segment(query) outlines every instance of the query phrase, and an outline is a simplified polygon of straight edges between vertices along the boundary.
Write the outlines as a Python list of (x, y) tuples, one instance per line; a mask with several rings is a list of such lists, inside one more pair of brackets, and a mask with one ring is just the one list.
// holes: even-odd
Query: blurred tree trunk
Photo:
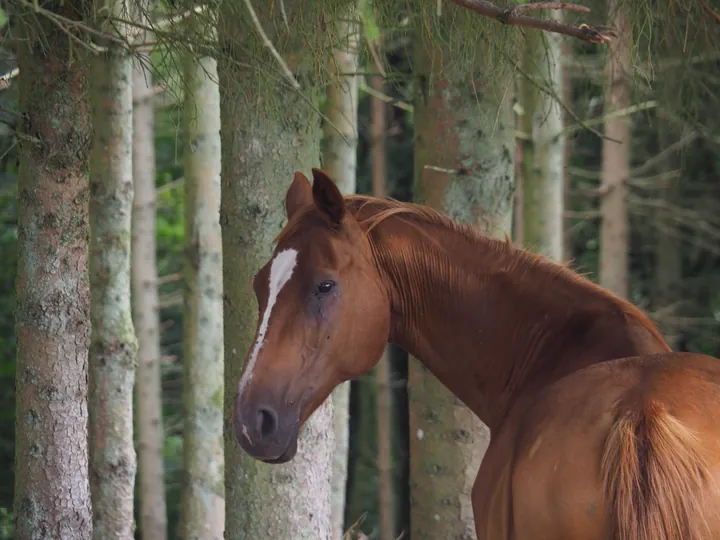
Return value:
[[(238, 445), (231, 427), (232, 408), (243, 360), (254, 338), (257, 321), (257, 304), (252, 285), (254, 273), (271, 257), (274, 239), (285, 222), (284, 200), (295, 171), (301, 170), (310, 177), (310, 168), (319, 164), (321, 129), (316, 109), (320, 92), (312, 86), (313, 74), (300, 71), (295, 74), (305, 84), (296, 91), (284, 85), (273, 93), (271, 109), (257, 82), (262, 75), (251, 68), (242, 71), (253, 59), (244, 57), (245, 40), (255, 39), (255, 29), (241, 26), (247, 19), (245, 11), (240, 18), (233, 3), (226, 3), (222, 17), (225, 22), (218, 30), (221, 46), (236, 53), (236, 58), (219, 57), (222, 157), (220, 222), (222, 227), (225, 355), (225, 439), (226, 539), (327, 540), (331, 538), (331, 486), (334, 443), (332, 400), (328, 399), (305, 425), (300, 435), (297, 455), (289, 464), (271, 465), (252, 459)], [(288, 40), (270, 37), (282, 56), (288, 58), (287, 49), (299, 50), (289, 39), (279, 12), (271, 21), (267, 14), (274, 5), (255, 3), (259, 19), (266, 32), (274, 28)], [(302, 6), (285, 3), (290, 29)]]
[[(627, 197), (627, 179), (629, 174), (630, 122), (627, 116), (618, 116), (605, 121), (605, 136), (621, 142), (603, 139), (601, 216), (602, 220), (600, 232), (600, 285), (622, 297), (627, 297), (629, 292), (628, 273), (628, 259), (629, 243)], [(628, 15), (624, 8), (619, 8), (619, 0), (610, 0), (609, 5), (609, 14), (615, 17), (614, 25), (618, 32), (618, 37), (610, 42), (608, 49), (608, 58), (606, 68), (606, 89), (604, 114), (629, 107), (629, 91), (627, 79), (627, 70), (629, 62), (630, 46)]]
[[(530, 139), (525, 141), (523, 176), (523, 247), (546, 255), (558, 261), (563, 257), (564, 182), (565, 154), (565, 136), (561, 134), (564, 126), (563, 110), (556, 100), (527, 80), (523, 80), (523, 130)], [(561, 48), (562, 36), (551, 33), (534, 33), (528, 36), (524, 58), (525, 62), (525, 73), (531, 74), (538, 84), (548, 88), (559, 99), (563, 98), (563, 72), (561, 60)]]
[[(395, 540), (394, 521), (392, 462), (392, 406), (390, 382), (389, 346), (387, 346), (375, 369), (377, 385), (377, 458), (379, 493), (379, 520), (380, 540)], [(372, 190), (374, 197), (384, 197), (386, 188), (386, 158), (385, 145), (386, 123), (386, 104), (376, 97), (371, 97), (371, 117), (370, 126), (371, 146)], [(384, 81), (382, 76), (375, 75), (370, 77), (372, 89), (384, 94)]]
[[(562, 257), (563, 261), (569, 261), (573, 259), (573, 247), (571, 231), (572, 221), (567, 217), (565, 217), (565, 211), (569, 205), (570, 198), (569, 194), (571, 189), (569, 169), (571, 162), (571, 157), (573, 146), (573, 138), (566, 138), (565, 143), (564, 159), (563, 182), (563, 252)], [(573, 107), (573, 90), (572, 85), (573, 81), (570, 73), (570, 69), (563, 69), (563, 83), (562, 97), (564, 101), (569, 107)], [(561, 45), (562, 62), (564, 66), (569, 66), (572, 61), (573, 49), (571, 43), (565, 39)], [(574, 121), (567, 109), (563, 116), (563, 126), (567, 126)]]
[[(358, 53), (360, 28), (358, 11), (355, 7), (335, 23), (341, 40), (334, 49), (328, 68), (334, 78), (327, 91), (326, 114), (328, 118), (323, 124), (324, 129), (322, 162), (325, 170), (336, 183), (343, 194), (354, 194), (356, 190), (358, 127), (358, 76), (352, 75), (358, 71)], [(336, 388), (332, 393), (335, 446), (333, 457), (332, 488), (332, 530), (333, 540), (341, 540), (344, 533), (349, 441), (349, 400), (351, 383), (347, 381)]]
[[(680, 328), (667, 322), (667, 317), (677, 315), (677, 304), (681, 297), (680, 293), (682, 278), (682, 262), (681, 243), (677, 227), (673, 220), (669, 206), (676, 204), (680, 196), (680, 180), (676, 178), (670, 178), (667, 186), (658, 190), (658, 196), (666, 202), (668, 206), (657, 208), (655, 217), (656, 237), (656, 245), (655, 288), (653, 296), (655, 311), (661, 313), (658, 319), (665, 338), (671, 348), (675, 349), (678, 343), (680, 335)], [(660, 127), (659, 139), (661, 152), (666, 149), (678, 138), (677, 129), (663, 122)], [(668, 169), (680, 168), (679, 160), (673, 155), (668, 157)], [(673, 85), (672, 81), (666, 81), (666, 84)]]
[[(511, 232), (514, 189), (514, 128), (510, 112), (511, 96), (501, 97), (506, 86), (491, 79), (477, 66), (473, 82), (470, 76), (460, 76), (445, 51), (438, 46), (428, 44), (429, 40), (419, 33), (414, 49), (415, 61), (420, 79), (428, 82), (415, 94), (415, 183), (417, 200), (445, 212), (452, 218), (461, 222), (473, 222), (488, 235), (500, 237)], [(409, 364), (411, 536), (414, 540), (448, 538), (475, 538), (475, 531), (470, 498), (470, 492), (489, 440), (489, 431), (472, 412), (455, 397), (418, 361)]]
[[(133, 172), (135, 187), (133, 219), (133, 314), (139, 346), (136, 382), (137, 408), (139, 493), (140, 505), (140, 528), (143, 539), (165, 539), (167, 535), (167, 523), (164, 474), (164, 435), (162, 410), (161, 362), (158, 288), (156, 254), (156, 208), (153, 95), (149, 55), (140, 52), (142, 62), (136, 58), (133, 67)], [(147, 0), (138, 1), (142, 11), (149, 9)], [(141, 13), (137, 20), (144, 22), (145, 13)]]
[[(134, 489), (137, 464), (133, 436), (133, 396), (137, 342), (132, 321), (130, 276), (131, 256), (131, 225), (133, 197), (132, 140), (132, 69), (130, 56), (125, 46), (107, 41), (103, 43), (108, 52), (92, 57), (90, 86), (94, 135), (90, 166), (90, 263), (92, 337), (89, 364), (89, 383), (90, 475), (93, 509), (94, 537), (100, 539), (133, 539), (135, 530)], [(106, 14), (128, 19), (126, 2), (115, 0)], [(99, 20), (97, 28), (106, 26)]]
[[(220, 200), (220, 112), (216, 59), (209, 57), (196, 57), (191, 52), (185, 59), (184, 71), (186, 84), (184, 110), (186, 135), (185, 152), (185, 249), (184, 378), (184, 476), (180, 536), (185, 539), (222, 540), (225, 522), (224, 512), (223, 396), (222, 246), (219, 218)], [(195, 18), (194, 28), (202, 35), (204, 26)]]
[[(89, 226), (89, 157), (92, 134), (87, 84), (88, 78), (87, 63), (65, 33), (45, 17), (28, 17), (16, 18), (23, 41), (18, 47), (19, 83), (19, 110), (23, 116), (22, 131), (25, 136), (19, 138), (17, 307), (16, 312), (16, 425), (14, 515), (14, 538), (20, 540), (43, 538), (89, 539), (92, 535), (91, 495), (88, 478), (88, 418), (87, 401), (88, 353), (90, 341), (90, 294), (87, 269)], [(83, 1), (44, 2), (43, 7), (71, 20), (81, 20)]]

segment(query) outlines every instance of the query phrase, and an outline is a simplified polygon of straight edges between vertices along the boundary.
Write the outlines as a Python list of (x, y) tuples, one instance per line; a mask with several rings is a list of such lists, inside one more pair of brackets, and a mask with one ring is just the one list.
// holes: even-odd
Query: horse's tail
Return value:
[(654, 403), (641, 412), (627, 412), (620, 416), (610, 429), (602, 462), (603, 483), (615, 540), (701, 540), (710, 538), (708, 526), (703, 514), (702, 499), (709, 473), (707, 465), (698, 450), (699, 442), (693, 430)]

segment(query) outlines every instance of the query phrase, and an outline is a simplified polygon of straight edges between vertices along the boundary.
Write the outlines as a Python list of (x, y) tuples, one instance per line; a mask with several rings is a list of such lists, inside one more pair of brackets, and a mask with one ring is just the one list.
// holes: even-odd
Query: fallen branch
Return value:
[(550, 19), (539, 19), (520, 14), (524, 11), (540, 9), (550, 9), (589, 12), (590, 10), (579, 5), (560, 2), (542, 2), (526, 4), (522, 6), (513, 6), (506, 8), (501, 8), (486, 0), (450, 0), (454, 3), (506, 25), (532, 28), (573, 37), (589, 43), (604, 43), (617, 36), (615, 28), (604, 26), (592, 26), (585, 24), (575, 26)]

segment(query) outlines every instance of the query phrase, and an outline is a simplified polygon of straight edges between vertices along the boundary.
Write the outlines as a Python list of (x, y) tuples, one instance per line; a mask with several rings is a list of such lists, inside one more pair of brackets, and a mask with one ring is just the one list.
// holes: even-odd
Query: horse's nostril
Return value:
[(272, 410), (265, 408), (260, 408), (258, 411), (258, 425), (261, 437), (264, 438), (268, 437), (274, 434), (277, 428), (277, 416)]

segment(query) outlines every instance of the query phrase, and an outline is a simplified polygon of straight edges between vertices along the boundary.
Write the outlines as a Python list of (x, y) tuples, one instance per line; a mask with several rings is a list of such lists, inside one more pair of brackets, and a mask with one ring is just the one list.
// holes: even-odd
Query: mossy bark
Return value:
[[(356, 189), (358, 129), (358, 76), (352, 74), (358, 71), (358, 48), (360, 33), (360, 23), (358, 10), (354, 7), (335, 23), (340, 40), (334, 49), (328, 68), (333, 75), (332, 83), (327, 87), (326, 104), (326, 120), (323, 124), (324, 132), (322, 158), (323, 168), (337, 184), (343, 194), (354, 194)], [(332, 527), (334, 540), (341, 540), (344, 533), (349, 441), (349, 411), (350, 381), (338, 386), (332, 393), (335, 446), (333, 457), (332, 492)]]
[[(134, 489), (136, 469), (136, 456), (133, 438), (133, 394), (137, 345), (132, 319), (130, 298), (131, 226), (133, 196), (132, 155), (132, 78), (130, 57), (125, 47), (107, 42), (107, 53), (92, 58), (90, 86), (94, 135), (90, 166), (90, 266), (92, 335), (89, 364), (90, 475), (93, 509), (94, 537), (100, 539), (134, 539)], [(122, 17), (124, 2), (116, 1), (113, 11)]]
[[(87, 400), (88, 354), (90, 342), (90, 293), (87, 266), (89, 229), (89, 156), (91, 144), (91, 128), (86, 59), (70, 43), (68, 36), (45, 17), (18, 17), (17, 21), (26, 40), (18, 48), (20, 110), (24, 119), (19, 140), (18, 262), (16, 324), (17, 351), (16, 366), (16, 441), (14, 511), (14, 538), (19, 540), (41, 538), (89, 539), (92, 535), (91, 497), (88, 476), (88, 421)], [(82, 1), (46, 2), (42, 7), (73, 20), (82, 19)]]
[(161, 361), (158, 286), (156, 252), (156, 205), (153, 101), (151, 97), (152, 79), (151, 73), (144, 66), (148, 64), (147, 59), (141, 63), (139, 59), (133, 62), (133, 99), (135, 104), (133, 118), (133, 169), (135, 193), (133, 209), (133, 263), (132, 268), (133, 314), (138, 342), (138, 361), (136, 381), (137, 412), (136, 423), (138, 434), (138, 464), (140, 511), (140, 529), (143, 538), (167, 538), (167, 521), (164, 474), (164, 435), (162, 410)]
[(222, 243), (219, 219), (220, 199), (220, 111), (216, 61), (209, 57), (191, 56), (186, 57), (184, 70), (186, 86), (184, 110), (185, 134), (185, 272), (184, 355), (184, 480), (183, 484), (181, 538), (187, 539), (222, 540), (224, 528), (223, 381)]
[(563, 258), (565, 138), (563, 134), (563, 111), (555, 99), (538, 89), (538, 84), (550, 89), (558, 99), (562, 99), (563, 73), (561, 58), (561, 36), (554, 34), (540, 34), (529, 35), (524, 54), (524, 70), (533, 80), (522, 79), (522, 102), (524, 113), (522, 120), (522, 130), (528, 138), (523, 141), (523, 244), (525, 248), (544, 254), (558, 261)]
[[(329, 540), (331, 536), (331, 506), (330, 501), (333, 445), (332, 400), (328, 399), (305, 425), (300, 435), (298, 452), (293, 461), (282, 465), (268, 465), (250, 458), (237, 444), (231, 422), (232, 409), (243, 361), (255, 335), (258, 308), (252, 286), (253, 276), (271, 255), (274, 239), (285, 222), (284, 200), (295, 171), (301, 170), (310, 177), (310, 168), (319, 164), (321, 130), (319, 116), (309, 102), (317, 106), (317, 94), (312, 91), (312, 78), (298, 70), (296, 74), (303, 87), (297, 92), (283, 84), (271, 100), (283, 111), (282, 119), (266, 117), (267, 98), (257, 93), (253, 78), (260, 75), (251, 71), (241, 72), (232, 58), (223, 55), (218, 64), (220, 87), (222, 158), (220, 220), (222, 228), (225, 356), (225, 404), (224, 435), (225, 439), (226, 539), (281, 540)], [(230, 20), (232, 12), (218, 30), (221, 44), (227, 44), (244, 37)], [(280, 15), (273, 21), (268, 20), (263, 9), (256, 4), (264, 28), (284, 28)]]
[[(474, 223), (488, 235), (503, 236), (511, 231), (514, 190), (514, 138), (509, 106), (512, 96), (504, 94), (510, 83), (483, 76), (482, 66), (477, 67), (473, 77), (458, 75), (446, 51), (419, 34), (414, 47), (417, 76), (423, 85), (415, 100), (415, 184), (417, 201), (441, 210), (457, 221)], [(409, 365), (411, 537), (415, 540), (444, 538), (461, 539), (476, 538), (470, 493), (483, 455), (489, 441), (489, 432), (476, 416), (454, 396), (423, 366), (413, 359)]]

